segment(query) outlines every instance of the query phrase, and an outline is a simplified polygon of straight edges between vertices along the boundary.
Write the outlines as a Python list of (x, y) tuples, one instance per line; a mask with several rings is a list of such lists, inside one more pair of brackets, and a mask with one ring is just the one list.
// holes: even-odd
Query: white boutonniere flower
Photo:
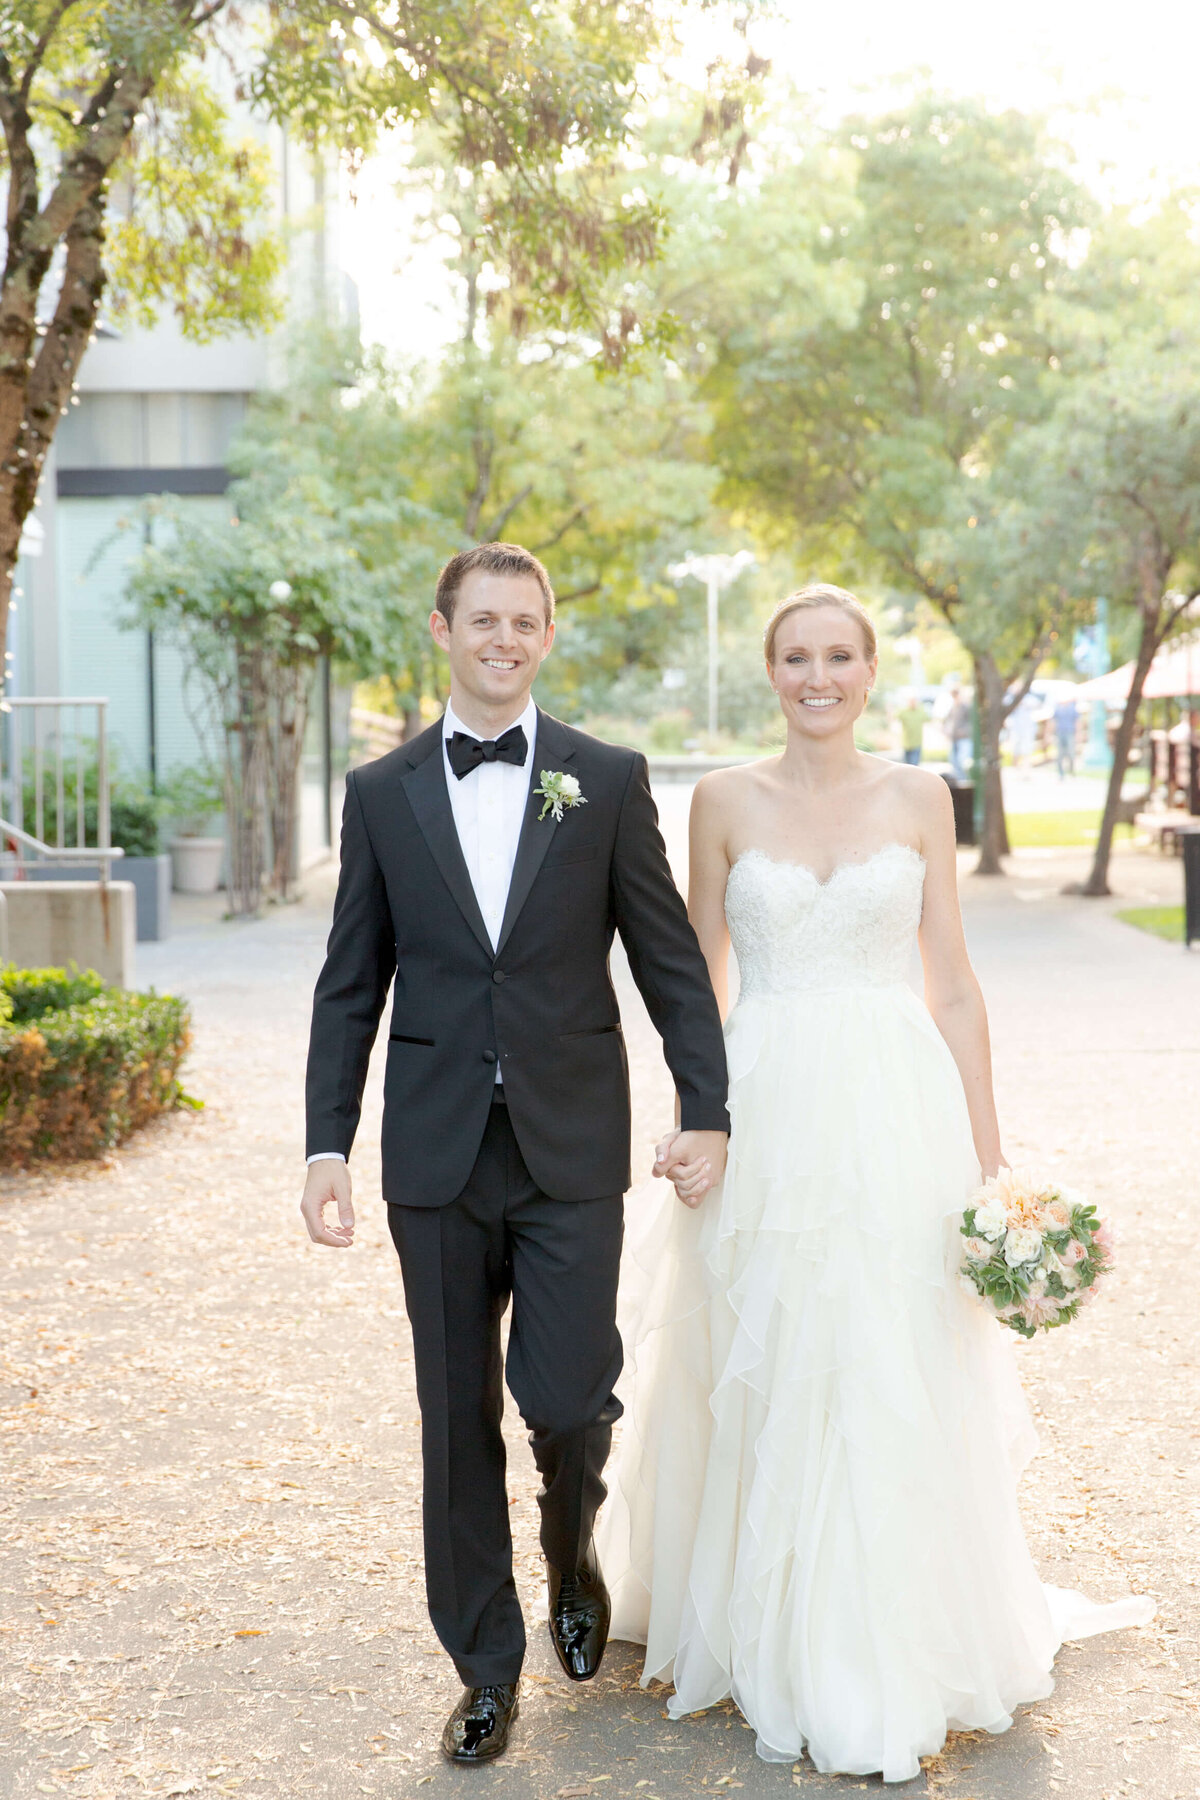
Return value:
[(542, 770), (539, 785), (533, 790), (536, 796), (542, 798), (544, 803), (539, 816), (539, 823), (550, 812), (556, 822), (561, 821), (564, 809), (577, 807), (588, 803), (582, 794), (578, 778), (565, 772)]

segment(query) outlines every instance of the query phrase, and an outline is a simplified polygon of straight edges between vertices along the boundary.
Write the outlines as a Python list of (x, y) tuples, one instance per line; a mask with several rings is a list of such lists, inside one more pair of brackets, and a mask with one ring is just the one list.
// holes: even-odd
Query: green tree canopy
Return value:
[(1175, 325), (1158, 344), (1134, 336), (1114, 358), (1080, 386), (1041, 437), (1045, 463), (1053, 473), (1050, 491), (1080, 540), (1090, 581), (1116, 603), (1117, 617), (1131, 625), (1133, 660), (1132, 682), (1114, 745), (1113, 761), (1092, 870), (1082, 891), (1095, 895), (1108, 894), (1108, 866), (1121, 793), (1146, 678), (1158, 650), (1200, 601), (1200, 314), (1186, 339)]
[(852, 121), (837, 136), (832, 167), (845, 173), (822, 217), (815, 215), (805, 162), (782, 159), (761, 184), (777, 214), (793, 193), (805, 258), (827, 278), (798, 300), (778, 305), (774, 272), (765, 275), (761, 299), (721, 326), (719, 353), (709, 383), (727, 500), (746, 508), (767, 538), (801, 546), (806, 556), (928, 599), (960, 635), (974, 660), (984, 736), (985, 836), (981, 868), (996, 869), (1005, 846), (998, 742), (1008, 693), (1031, 674), (1041, 652), (1056, 582), (1016, 579), (1025, 560), (1010, 484), (1000, 472), (1016, 434), (1048, 413), (1062, 369), (1058, 288), (1069, 280), (1072, 251), (1095, 210), (1035, 121), (1012, 113), (993, 114), (975, 103), (925, 95), (904, 111)]
[[(361, 156), (380, 128), (434, 118), (456, 165), (495, 172), (479, 231), (490, 258), (533, 307), (544, 306), (584, 319), (607, 302), (606, 279), (615, 268), (656, 248), (660, 217), (619, 173), (641, 62), (662, 39), (662, 13), (648, 0), (613, 7), (590, 0), (554, 0), (535, 9), (514, 0), (276, 0), (250, 10), (227, 0), (3, 0), (0, 4), (0, 122), (7, 187), (5, 268), (0, 281), (0, 654), (20, 534), (111, 277), (136, 317), (169, 303), (192, 335), (272, 320), (278, 250), (263, 228), (268, 176), (261, 155), (231, 132), (223, 81), (229, 67), (237, 69), (236, 95), (290, 125), (304, 142)], [(634, 332), (630, 318), (606, 313), (591, 325), (614, 355)]]

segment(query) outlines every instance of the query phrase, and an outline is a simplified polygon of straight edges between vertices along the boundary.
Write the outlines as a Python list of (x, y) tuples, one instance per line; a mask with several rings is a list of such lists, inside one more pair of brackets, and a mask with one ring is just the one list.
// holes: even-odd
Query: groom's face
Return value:
[(521, 708), (554, 638), (554, 624), (547, 621), (544, 597), (536, 578), (523, 575), (499, 575), (486, 570), (472, 570), (462, 581), (450, 623), (436, 610), (429, 621), (434, 638), (449, 655), (453, 691), (489, 708)]

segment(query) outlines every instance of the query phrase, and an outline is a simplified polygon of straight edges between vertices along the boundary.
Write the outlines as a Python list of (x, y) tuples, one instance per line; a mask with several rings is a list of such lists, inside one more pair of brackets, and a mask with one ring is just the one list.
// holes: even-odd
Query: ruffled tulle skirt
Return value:
[(733, 1132), (723, 1189), (691, 1212), (667, 1190), (630, 1216), (622, 1305), (626, 1414), (597, 1538), (614, 1603), (613, 1635), (647, 1645), (643, 1680), (673, 1681), (675, 1718), (732, 1697), (756, 1731), (760, 1756), (790, 1762), (806, 1750), (818, 1769), (910, 1780), (951, 1729), (1005, 1730), (1016, 1704), (1046, 1695), (1059, 1642), (1151, 1617), (1148, 1600), (1100, 1607), (1040, 1584), (1018, 1521), (1016, 1476), (1037, 1446), (1006, 1335), (957, 1285), (958, 1219), (979, 1176), (960, 1078), (946, 1045), (913, 992), (902, 986), (742, 999), (727, 1025)]

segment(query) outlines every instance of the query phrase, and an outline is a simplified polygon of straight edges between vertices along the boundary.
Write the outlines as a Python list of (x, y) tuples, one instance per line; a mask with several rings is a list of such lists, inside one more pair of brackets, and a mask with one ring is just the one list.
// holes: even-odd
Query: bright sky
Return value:
[[(853, 0), (839, 6), (824, 0), (779, 0), (776, 20), (756, 26), (750, 40), (782, 72), (819, 99), (830, 117), (887, 102), (889, 86), (916, 70), (926, 71), (935, 85), (984, 97), (995, 104), (1054, 113), (1061, 108), (1088, 109), (1085, 117), (1059, 118), (1058, 129), (1076, 146), (1086, 176), (1122, 200), (1136, 198), (1160, 185), (1200, 183), (1200, 114), (1195, 101), (1196, 70), (1200, 68), (1200, 6), (1190, 0), (1005, 0), (1001, 6), (970, 0)], [(358, 284), (364, 335), (398, 350), (432, 352), (454, 330), (436, 250), (413, 247), (403, 209), (393, 196), (394, 174), (385, 157), (362, 173), (358, 205), (343, 218), (343, 262)], [(730, 39), (722, 26), (696, 16), (687, 34), (695, 72)]]

